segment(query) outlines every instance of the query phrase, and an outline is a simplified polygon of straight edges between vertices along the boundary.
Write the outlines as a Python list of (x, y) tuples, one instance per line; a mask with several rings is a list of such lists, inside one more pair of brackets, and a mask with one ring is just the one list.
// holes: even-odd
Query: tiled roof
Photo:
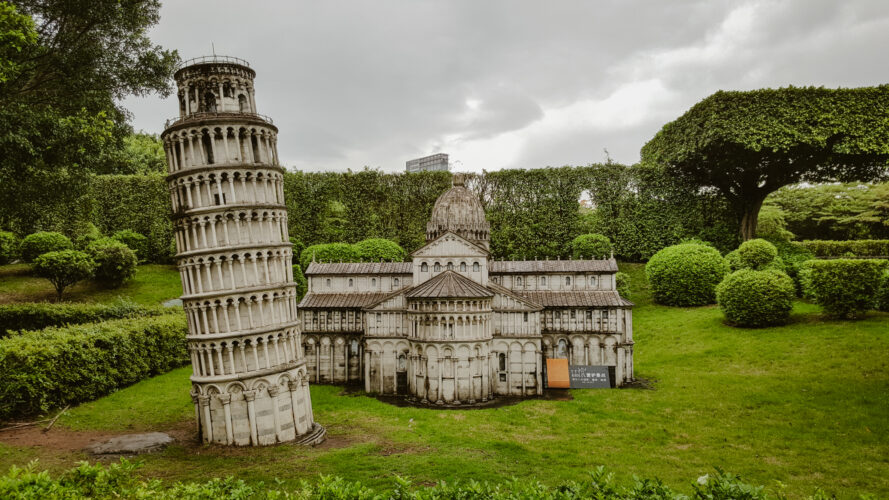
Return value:
[(446, 271), (438, 275), (406, 292), (406, 297), (413, 298), (446, 298), (479, 297), (493, 297), (493, 292), (472, 280), (453, 271)]
[(534, 301), (526, 296), (504, 287), (497, 284), (492, 281), (489, 281), (486, 287), (495, 292), (512, 297), (534, 308), (542, 309), (542, 305)]
[(376, 302), (391, 294), (387, 292), (385, 293), (343, 293), (327, 294), (309, 293), (302, 299), (298, 306), (300, 308), (329, 308), (333, 309), (352, 308), (361, 308)]
[(522, 291), (516, 293), (548, 308), (559, 307), (630, 307), (635, 304), (623, 298), (615, 291)]
[(541, 261), (537, 260), (531, 261), (494, 261), (489, 264), (489, 272), (493, 274), (518, 273), (554, 273), (577, 272), (615, 272), (618, 270), (616, 262), (612, 259), (607, 259), (603, 260), (545, 260)]
[(344, 275), (355, 274), (373, 274), (377, 275), (388, 274), (412, 274), (412, 262), (370, 262), (348, 263), (324, 263), (312, 262), (305, 271), (305, 275), (334, 274)]

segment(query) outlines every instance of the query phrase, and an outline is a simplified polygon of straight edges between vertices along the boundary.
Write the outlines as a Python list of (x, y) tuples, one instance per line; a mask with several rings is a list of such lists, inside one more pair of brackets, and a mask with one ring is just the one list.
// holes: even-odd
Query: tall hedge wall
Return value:
[(145, 318), (116, 320), (14, 334), (0, 340), (0, 416), (0, 420), (43, 412), (56, 407), (92, 400), (151, 376), (163, 373), (189, 362), (185, 339), (187, 328), (184, 315), (176, 314)]
[[(714, 196), (686, 187), (648, 167), (619, 165), (611, 163), (587, 166), (498, 171), (468, 176), (467, 186), (478, 194), (492, 227), (492, 252), (499, 258), (568, 257), (571, 253), (570, 242), (581, 233), (600, 233), (614, 241), (615, 254), (624, 259), (645, 260), (661, 248), (691, 237), (700, 237), (725, 251), (736, 246), (736, 227), (723, 204)], [(447, 172), (401, 173), (389, 174), (367, 169), (355, 172), (338, 173), (286, 172), (284, 190), (288, 206), (290, 235), (306, 245), (334, 242), (354, 243), (369, 238), (388, 238), (410, 252), (425, 243), (425, 229), (435, 201), (452, 183)], [(150, 260), (159, 261), (168, 256), (172, 233), (169, 221), (169, 194), (162, 174), (127, 176), (93, 176), (89, 193), (74, 206), (47, 207), (37, 228), (24, 228), (11, 222), (7, 225), (20, 234), (38, 229), (58, 230), (75, 239), (92, 222), (106, 235), (128, 228), (148, 237)], [(578, 210), (580, 196), (589, 197), (596, 210), (585, 214)]]
[(0, 305), (0, 337), (6, 336), (8, 331), (27, 330), (37, 330), (53, 326), (72, 325), (116, 319), (155, 316), (176, 311), (171, 308), (149, 307), (126, 301), (120, 300), (114, 302), (97, 304), (85, 303), (25, 303)]

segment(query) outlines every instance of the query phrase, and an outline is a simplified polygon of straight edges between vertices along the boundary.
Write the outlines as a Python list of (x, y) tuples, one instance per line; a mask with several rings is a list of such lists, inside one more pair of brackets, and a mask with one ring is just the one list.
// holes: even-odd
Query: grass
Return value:
[[(574, 390), (572, 401), (528, 400), (513, 406), (481, 410), (438, 410), (395, 407), (363, 395), (345, 394), (340, 387), (312, 385), (311, 389), (316, 419), (329, 429), (329, 444), (309, 449), (292, 446), (235, 449), (176, 445), (159, 454), (143, 456), (142, 475), (187, 481), (232, 475), (251, 481), (295, 483), (323, 472), (381, 487), (392, 487), (396, 473), (419, 484), (458, 479), (502, 480), (505, 476), (532, 477), (549, 484), (582, 477), (597, 465), (604, 465), (625, 482), (634, 476), (659, 477), (672, 487), (690, 493), (689, 480), (712, 471), (715, 466), (740, 474), (748, 482), (778, 488), (778, 480), (792, 499), (811, 494), (817, 486), (846, 499), (865, 491), (882, 498), (889, 494), (889, 314), (874, 313), (856, 322), (823, 320), (817, 306), (798, 301), (788, 326), (744, 331), (726, 326), (717, 307), (675, 308), (652, 305), (641, 265), (621, 265), (633, 278), (636, 375), (649, 381), (652, 389)], [(147, 380), (102, 399), (70, 410), (56, 425), (73, 430), (120, 431), (160, 430), (190, 425), (194, 410), (188, 396), (189, 367)], [(17, 447), (0, 444), (0, 469), (40, 457), (42, 466), (62, 470), (86, 455), (37, 447)]]
[[(92, 281), (82, 281), (65, 290), (62, 300), (70, 302), (108, 302), (119, 296), (126, 297), (137, 303), (145, 305), (157, 305), (166, 300), (179, 297), (182, 292), (180, 278), (175, 266), (169, 265), (146, 264), (138, 266), (136, 276), (119, 288), (107, 289)], [(56, 296), (55, 290), (48, 280), (31, 275), (29, 264), (0, 265), (0, 303), (47, 301), (55, 301)]]

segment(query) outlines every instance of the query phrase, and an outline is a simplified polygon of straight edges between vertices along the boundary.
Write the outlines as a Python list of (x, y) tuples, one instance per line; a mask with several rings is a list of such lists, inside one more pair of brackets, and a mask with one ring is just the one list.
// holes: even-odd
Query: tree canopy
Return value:
[(803, 182), (864, 181), (886, 178), (889, 165), (889, 84), (876, 87), (837, 89), (792, 87), (749, 91), (720, 91), (704, 99), (679, 118), (667, 124), (642, 149), (643, 163), (664, 167), (671, 174), (688, 179), (704, 188), (715, 188), (727, 199), (739, 218), (741, 237), (750, 240), (756, 233), (757, 215), (767, 195), (786, 185)]

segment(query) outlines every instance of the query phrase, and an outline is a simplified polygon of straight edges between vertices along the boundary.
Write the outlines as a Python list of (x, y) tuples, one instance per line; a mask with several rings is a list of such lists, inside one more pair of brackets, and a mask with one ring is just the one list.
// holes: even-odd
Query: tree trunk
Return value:
[(765, 198), (764, 196), (755, 200), (750, 200), (744, 204), (740, 224), (740, 234), (742, 241), (746, 241), (756, 237), (756, 233), (758, 221), (758, 215)]

